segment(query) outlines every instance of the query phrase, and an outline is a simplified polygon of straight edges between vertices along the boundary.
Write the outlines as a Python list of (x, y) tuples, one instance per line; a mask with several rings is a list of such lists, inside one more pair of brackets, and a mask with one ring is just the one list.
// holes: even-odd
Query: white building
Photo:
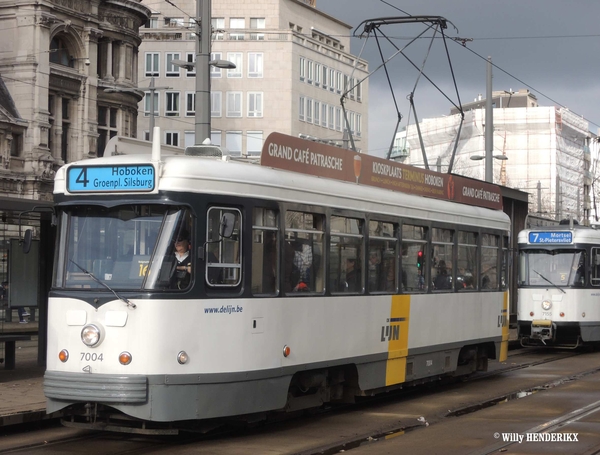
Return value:
[[(579, 219), (588, 219), (591, 207), (590, 189), (592, 184), (592, 156), (598, 157), (597, 142), (594, 135), (590, 133), (588, 121), (564, 108), (550, 107), (540, 107), (535, 98), (527, 89), (516, 92), (493, 92), (494, 110), (493, 156), (504, 155), (508, 160), (493, 160), (493, 182), (530, 193), (530, 212), (543, 216), (560, 219), (570, 216)], [(464, 105), (465, 117), (453, 165), (452, 172), (481, 180), (485, 178), (485, 160), (474, 161), (470, 158), (485, 155), (485, 99), (480, 96), (474, 102)], [(423, 120), (420, 126), (429, 166), (434, 170), (439, 163), (442, 173), (447, 171), (455, 144), (460, 121), (459, 113), (448, 116)], [(410, 125), (406, 134), (406, 163), (422, 167), (424, 161), (415, 125)], [(397, 139), (398, 147), (402, 144), (401, 134)]]
[[(301, 135), (342, 144), (344, 124), (340, 98), (346, 87), (351, 88), (345, 106), (358, 149), (368, 150), (367, 133), (367, 112), (368, 90), (367, 83), (357, 84), (367, 73), (367, 63), (350, 54), (350, 34), (353, 27), (317, 10), (315, 1), (289, 0), (259, 0), (252, 2), (241, 2), (237, 0), (212, 0), (212, 60), (222, 59), (235, 63), (237, 69), (227, 70), (211, 67), (211, 141), (226, 148), (233, 155), (259, 155), (263, 140), (273, 131), (296, 136)], [(142, 38), (139, 63), (140, 87), (147, 87), (153, 76), (155, 87), (164, 87), (155, 91), (155, 125), (161, 127), (162, 143), (183, 147), (195, 144), (195, 70), (188, 71), (172, 64), (172, 60), (194, 61), (196, 50), (195, 24), (196, 0), (179, 0), (176, 7), (168, 3), (142, 0), (152, 11), (152, 18), (140, 31)], [(141, 102), (138, 120), (138, 137), (149, 139), (151, 97), (146, 90), (146, 98)]]

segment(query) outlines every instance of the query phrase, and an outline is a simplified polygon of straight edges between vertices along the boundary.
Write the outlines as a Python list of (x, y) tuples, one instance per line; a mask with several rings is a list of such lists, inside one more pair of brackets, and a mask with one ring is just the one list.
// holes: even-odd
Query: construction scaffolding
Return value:
[[(530, 193), (529, 211), (538, 215), (558, 219), (570, 217), (587, 220), (591, 214), (590, 188), (594, 181), (594, 168), (591, 156), (598, 157), (597, 142), (592, 140), (588, 122), (564, 108), (546, 107), (493, 108), (493, 156), (506, 159), (494, 162), (493, 182)], [(485, 153), (485, 109), (477, 108), (466, 112), (458, 143), (452, 173), (483, 180), (485, 175), (485, 160), (474, 161), (472, 157), (478, 158)], [(441, 172), (447, 172), (460, 124), (460, 114), (423, 120), (419, 125), (427, 157), (429, 163), (436, 163)], [(419, 166), (424, 166), (421, 145), (415, 125), (411, 125), (403, 132), (406, 138), (406, 156), (404, 163)]]

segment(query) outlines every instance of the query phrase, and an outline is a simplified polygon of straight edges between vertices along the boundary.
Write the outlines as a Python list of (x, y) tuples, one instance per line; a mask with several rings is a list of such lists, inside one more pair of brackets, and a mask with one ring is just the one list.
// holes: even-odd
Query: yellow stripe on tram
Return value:
[(507, 360), (509, 337), (510, 333), (509, 326), (509, 315), (508, 310), (509, 294), (507, 290), (504, 294), (503, 308), (502, 315), (504, 316), (502, 319), (502, 339), (501, 343), (499, 361), (503, 362)]
[(410, 295), (396, 295), (392, 297), (391, 314), (388, 326), (382, 335), (388, 336), (388, 358), (386, 368), (386, 385), (391, 385), (405, 382), (406, 374), (406, 360), (408, 352), (408, 338), (409, 324), (410, 302)]

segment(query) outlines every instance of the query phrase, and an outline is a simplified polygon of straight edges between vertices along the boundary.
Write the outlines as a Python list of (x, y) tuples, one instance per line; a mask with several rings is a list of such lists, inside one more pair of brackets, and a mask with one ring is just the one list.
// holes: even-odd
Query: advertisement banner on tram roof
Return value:
[(450, 174), (446, 174), (411, 166), (333, 146), (278, 133), (271, 133), (264, 143), (261, 158), (261, 165), (269, 167), (387, 189), (422, 196), (431, 197), (500, 210), (502, 209), (502, 199), (499, 186), (490, 183)]

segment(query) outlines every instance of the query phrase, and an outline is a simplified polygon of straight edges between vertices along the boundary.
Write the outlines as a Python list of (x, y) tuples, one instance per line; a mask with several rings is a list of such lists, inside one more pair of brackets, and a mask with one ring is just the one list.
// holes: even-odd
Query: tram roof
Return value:
[[(357, 184), (267, 167), (231, 159), (179, 155), (162, 157), (158, 172), (158, 183), (154, 193), (167, 191), (178, 192), (207, 193), (265, 199), (387, 215), (413, 217), (419, 219), (508, 230), (510, 223), (508, 216), (501, 211), (419, 196)], [(137, 154), (114, 156), (92, 160), (94, 165), (153, 164), (150, 155)], [(89, 199), (90, 194), (71, 194), (66, 189), (66, 170), (71, 166), (93, 165), (90, 160), (67, 164), (56, 173), (54, 193), (69, 195), (75, 199)], [(125, 192), (111, 194), (127, 195), (134, 198), (138, 195)]]

